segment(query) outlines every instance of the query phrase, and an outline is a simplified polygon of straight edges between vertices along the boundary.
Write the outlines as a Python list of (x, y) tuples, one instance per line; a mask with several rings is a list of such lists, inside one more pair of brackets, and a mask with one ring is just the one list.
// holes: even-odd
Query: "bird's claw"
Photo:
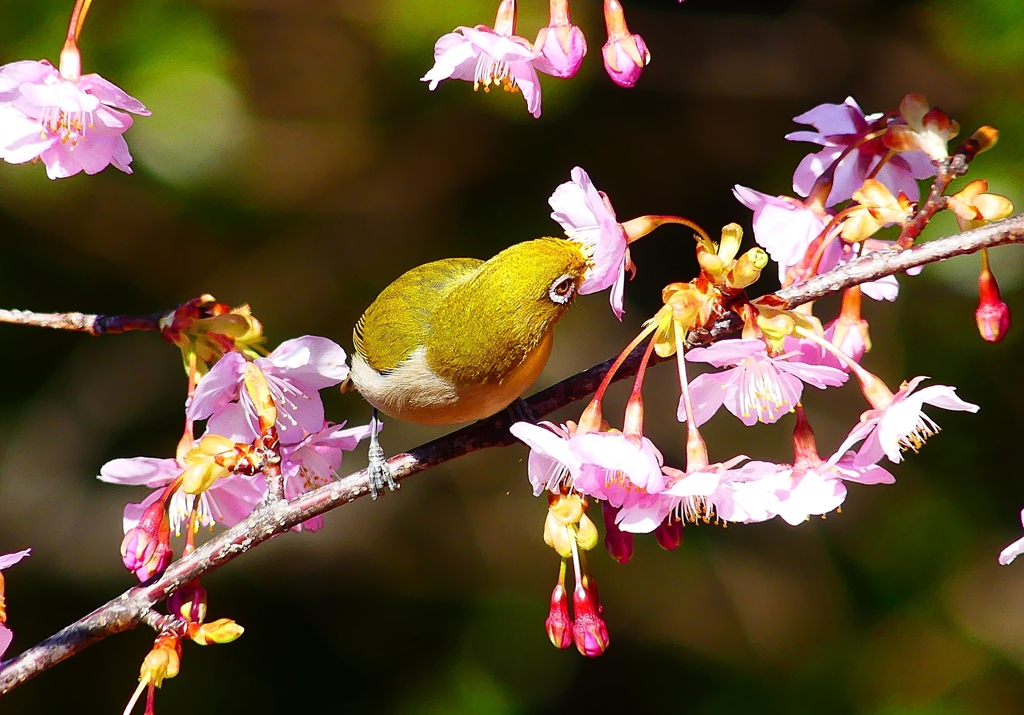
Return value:
[(521, 422), (527, 422), (531, 424), (537, 424), (538, 418), (524, 399), (518, 398), (506, 408), (507, 413), (512, 423)]
[(394, 479), (380, 444), (372, 443), (369, 449), (369, 462), (368, 469), (370, 494), (372, 499), (377, 499), (386, 486), (391, 492), (397, 490), (400, 486)]

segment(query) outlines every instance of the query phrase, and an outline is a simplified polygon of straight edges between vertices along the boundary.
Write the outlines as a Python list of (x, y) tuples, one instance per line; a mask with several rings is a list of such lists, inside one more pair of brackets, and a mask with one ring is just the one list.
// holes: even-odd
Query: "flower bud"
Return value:
[(210, 365), (218, 360), (228, 351), (234, 350), (253, 358), (260, 356), (254, 348), (265, 341), (262, 325), (250, 313), (249, 307), (245, 305), (235, 308), (217, 302), (213, 296), (206, 294), (184, 304), (161, 318), (160, 325), (163, 337), (181, 349), (186, 372), (191, 374), (194, 369), (197, 380), (207, 373)]
[(979, 278), (979, 304), (975, 314), (978, 330), (983, 339), (989, 342), (999, 342), (1006, 334), (1010, 326), (1011, 319), (1009, 307), (1002, 301), (996, 280), (989, 267), (987, 249), (982, 249), (982, 268)]
[(602, 50), (605, 69), (612, 80), (620, 86), (628, 88), (634, 86), (644, 68), (651, 61), (651, 56), (643, 39), (638, 35), (630, 33), (626, 24), (621, 3), (617, 0), (604, 0), (604, 14), (608, 35), (608, 39)]
[(580, 519), (576, 536), (577, 544), (579, 548), (586, 551), (595, 548), (599, 540), (599, 535), (596, 527), (591, 519), (584, 513)]
[(137, 525), (126, 532), (121, 545), (122, 560), (126, 568), (136, 574), (140, 581), (146, 581), (167, 568), (173, 556), (173, 552), (170, 546), (170, 524), (165, 511), (163, 501), (159, 500), (147, 507)]
[(577, 523), (584, 514), (585, 508), (584, 502), (580, 496), (576, 494), (569, 495), (552, 495), (549, 499), (549, 511), (561, 524), (566, 525)]
[(580, 653), (589, 657), (595, 657), (602, 654), (608, 648), (609, 640), (606, 624), (600, 616), (600, 608), (596, 598), (596, 593), (584, 589), (581, 584), (577, 584), (573, 596), (573, 606), (575, 618), (573, 625), (573, 634), (575, 643)]
[(602, 507), (605, 529), (605, 547), (612, 558), (619, 563), (624, 564), (628, 562), (632, 556), (634, 548), (634, 542), (632, 534), (620, 530), (615, 521), (619, 509), (604, 501)]
[(841, 236), (845, 242), (854, 243), (862, 241), (870, 237), (885, 225), (905, 222), (912, 214), (912, 204), (902, 192), (895, 197), (885, 185), (874, 179), (866, 179), (861, 187), (854, 192), (852, 198), (858, 204), (851, 208), (842, 225)]
[(189, 630), (189, 634), (193, 641), (200, 645), (221, 644), (231, 643), (243, 634), (244, 628), (230, 619), (222, 618), (209, 623), (201, 624), (194, 624)]
[(738, 289), (743, 289), (755, 283), (759, 278), (762, 270), (768, 263), (769, 258), (766, 252), (758, 247), (750, 249), (738, 259), (728, 273), (726, 283), (729, 288)]
[(573, 625), (569, 613), (567, 596), (564, 586), (560, 583), (555, 586), (551, 596), (549, 614), (545, 622), (545, 627), (550, 640), (557, 648), (564, 649), (573, 644)]
[(572, 543), (573, 537), (568, 527), (563, 524), (555, 517), (553, 513), (549, 510), (545, 520), (543, 537), (546, 544), (552, 548), (563, 558), (570, 558), (572, 555)]
[(200, 623), (204, 621), (207, 609), (207, 591), (199, 583), (198, 579), (190, 582), (167, 598), (167, 604), (170, 614), (179, 617), (187, 622)]
[(682, 543), (683, 537), (683, 530), (682, 523), (677, 519), (670, 516), (657, 527), (654, 532), (656, 540), (661, 547), (668, 551), (674, 551)]
[(161, 635), (155, 640), (153, 648), (146, 656), (140, 670), (140, 681), (161, 688), (163, 680), (175, 677), (179, 672), (181, 651), (179, 639), (175, 636)]
[(230, 470), (211, 459), (206, 459), (189, 467), (183, 472), (181, 489), (187, 494), (200, 494), (210, 488), (219, 479), (230, 476)]
[(570, 22), (568, 0), (551, 0), (549, 25), (539, 31), (534, 47), (538, 59), (537, 68), (541, 71), (556, 77), (567, 78), (574, 76), (580, 67), (587, 50), (586, 39), (581, 29)]

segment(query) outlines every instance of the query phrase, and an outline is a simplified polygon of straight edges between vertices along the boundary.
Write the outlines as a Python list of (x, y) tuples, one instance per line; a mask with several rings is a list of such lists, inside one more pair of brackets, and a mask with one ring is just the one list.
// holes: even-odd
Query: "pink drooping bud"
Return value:
[(1010, 310), (1006, 303), (1002, 301), (996, 280), (990, 269), (988, 257), (986, 249), (982, 249), (982, 268), (979, 278), (979, 304), (975, 314), (977, 324), (981, 337), (988, 342), (1000, 342), (1009, 329), (1011, 321)]
[(573, 625), (569, 612), (567, 595), (563, 583), (558, 583), (555, 587), (551, 596), (549, 614), (545, 622), (545, 627), (550, 640), (557, 648), (564, 649), (572, 645), (573, 641)]
[(633, 555), (634, 547), (634, 539), (631, 533), (621, 531), (615, 522), (619, 509), (604, 501), (602, 507), (605, 529), (605, 535), (604, 544), (610, 556), (619, 563), (624, 564), (628, 562)]
[(658, 544), (664, 549), (668, 551), (674, 551), (682, 543), (683, 537), (683, 530), (682, 523), (674, 517), (670, 516), (657, 527), (654, 532)]
[(573, 625), (573, 634), (576, 646), (580, 653), (589, 657), (595, 657), (602, 654), (607, 648), (609, 644), (609, 638), (606, 625), (600, 615), (601, 609), (595, 589), (586, 590), (581, 584), (577, 583), (573, 596), (573, 606), (575, 618)]
[(608, 39), (602, 50), (605, 68), (612, 80), (620, 86), (629, 88), (634, 86), (645, 66), (650, 63), (651, 56), (643, 39), (638, 35), (631, 33), (627, 27), (622, 6), (618, 0), (604, 0), (604, 13)]
[(163, 500), (158, 500), (149, 506), (136, 526), (126, 533), (121, 545), (122, 560), (127, 569), (135, 573), (142, 582), (165, 570), (173, 557), (173, 552), (170, 546), (170, 524), (165, 511)]
[(536, 65), (537, 69), (554, 77), (567, 78), (574, 76), (580, 67), (587, 50), (586, 39), (581, 29), (570, 22), (568, 0), (551, 0), (549, 25), (541, 29), (534, 44), (534, 50), (538, 58)]

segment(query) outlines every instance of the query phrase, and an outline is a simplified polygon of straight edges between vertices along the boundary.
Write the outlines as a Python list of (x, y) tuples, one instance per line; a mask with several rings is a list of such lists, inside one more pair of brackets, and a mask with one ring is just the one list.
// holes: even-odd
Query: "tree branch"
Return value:
[(95, 336), (133, 331), (157, 331), (161, 329), (159, 322), (165, 313), (140, 316), (110, 316), (75, 312), (61, 313), (37, 313), (29, 311), (0, 309), (0, 322), (88, 333)]
[[(249, 517), (172, 564), (152, 582), (136, 586), (0, 667), (0, 696), (101, 639), (139, 625), (144, 620), (153, 621), (151, 608), (187, 583), (214, 570), (275, 535), (284, 532), (298, 524), (369, 494), (368, 471), (362, 470), (286, 502), (278, 501), (262, 504)], [(840, 292), (846, 288), (947, 258), (972, 253), (986, 247), (1024, 242), (1024, 215), (904, 250), (876, 252), (776, 293), (790, 308)], [(504, 412), (434, 440), (388, 461), (393, 474), (398, 481), (476, 450), (515, 443), (508, 430), (512, 418)], [(606, 360), (526, 399), (527, 404), (536, 416), (543, 416), (592, 394), (614, 360)], [(696, 331), (690, 336), (691, 345), (707, 344), (740, 328), (743, 322), (733, 314), (719, 321), (710, 330)], [(615, 376), (617, 381), (636, 374), (644, 348), (643, 344), (632, 352)], [(45, 323), (24, 321), (38, 326)]]

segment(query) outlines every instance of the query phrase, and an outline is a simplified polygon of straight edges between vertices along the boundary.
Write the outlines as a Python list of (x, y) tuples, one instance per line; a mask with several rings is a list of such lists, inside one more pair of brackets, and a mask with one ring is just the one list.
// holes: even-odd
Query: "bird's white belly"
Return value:
[(500, 381), (476, 385), (465, 385), (458, 387), (433, 372), (427, 363), (424, 346), (419, 347), (400, 365), (384, 374), (378, 373), (358, 354), (353, 354), (351, 376), (353, 384), (368, 402), (386, 415), (402, 420), (429, 425), (457, 424), (485, 418), (507, 407), (535, 381), (546, 363), (551, 351), (552, 337), (549, 333), (522, 364)]

